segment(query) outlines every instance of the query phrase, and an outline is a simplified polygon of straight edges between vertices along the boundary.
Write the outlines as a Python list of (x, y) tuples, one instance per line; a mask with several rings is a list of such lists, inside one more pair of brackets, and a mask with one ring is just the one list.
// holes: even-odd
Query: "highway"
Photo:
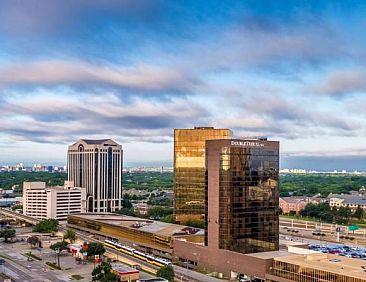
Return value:
[[(341, 243), (342, 244), (353, 245), (366, 246), (366, 231), (363, 227), (353, 233), (354, 232), (349, 232), (347, 226), (342, 226), (334, 224), (323, 223), (306, 221), (304, 220), (297, 220), (281, 218), (280, 221), (280, 234), (290, 235), (298, 237), (321, 241), (326, 242)], [(341, 227), (343, 229), (343, 233), (340, 233), (340, 238), (338, 242), (337, 237), (337, 233), (336, 231), (337, 227)], [(316, 230), (325, 235), (326, 236), (315, 236), (311, 234)], [(346, 236), (354, 238), (353, 240), (342, 238), (342, 236)], [(294, 230), (299, 231), (294, 235)]]

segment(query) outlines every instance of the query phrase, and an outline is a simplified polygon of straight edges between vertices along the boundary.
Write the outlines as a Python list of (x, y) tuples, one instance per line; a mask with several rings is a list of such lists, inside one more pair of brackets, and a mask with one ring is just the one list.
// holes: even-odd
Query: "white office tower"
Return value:
[(46, 187), (46, 182), (23, 182), (23, 212), (25, 215), (34, 217), (38, 219), (42, 219), (53, 218), (59, 220), (67, 220), (67, 215), (72, 214), (84, 213), (86, 210), (86, 188), (74, 187), (73, 182), (65, 181), (65, 186)]

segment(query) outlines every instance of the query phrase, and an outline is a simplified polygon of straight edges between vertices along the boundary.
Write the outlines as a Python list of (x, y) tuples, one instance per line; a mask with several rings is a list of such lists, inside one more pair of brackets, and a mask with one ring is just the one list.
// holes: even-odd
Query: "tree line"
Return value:
[(340, 224), (349, 224), (352, 218), (360, 220), (365, 218), (365, 212), (359, 205), (354, 212), (348, 207), (344, 207), (342, 206), (338, 208), (334, 206), (330, 207), (328, 203), (324, 203), (316, 204), (310, 203), (299, 213), (303, 216), (315, 218), (319, 219), (324, 222)]

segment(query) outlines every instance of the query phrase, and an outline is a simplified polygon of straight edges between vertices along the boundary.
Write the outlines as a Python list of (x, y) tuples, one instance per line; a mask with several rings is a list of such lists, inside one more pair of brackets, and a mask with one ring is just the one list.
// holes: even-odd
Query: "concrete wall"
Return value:
[(178, 240), (174, 240), (174, 246), (173, 257), (176, 262), (179, 258), (197, 262), (198, 268), (199, 268), (214, 272), (215, 271), (224, 273), (225, 277), (230, 277), (232, 271), (238, 273), (243, 273), (261, 278), (265, 278), (266, 273), (272, 265), (272, 259), (261, 259), (249, 255), (213, 248), (209, 248), (204, 246)]

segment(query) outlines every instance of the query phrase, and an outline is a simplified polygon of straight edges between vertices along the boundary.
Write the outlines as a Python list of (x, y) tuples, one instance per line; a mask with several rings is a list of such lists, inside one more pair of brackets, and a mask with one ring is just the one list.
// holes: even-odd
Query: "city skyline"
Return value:
[(281, 141), (281, 167), (362, 170), (366, 152), (364, 144), (366, 132), (366, 117), (362, 106), (365, 102), (365, 41), (362, 37), (366, 4), (359, 1), (305, 1), (288, 1), (281, 3), (270, 1), (233, 1), (229, 4), (218, 1), (203, 2), (159, 1), (150, 2), (126, 1), (93, 2), (79, 1), (64, 5), (62, 1), (47, 3), (31, 0), (26, 3), (2, 1), (0, 8), (0, 108), (4, 117), (0, 122), (0, 163), (30, 162), (65, 163), (65, 149), (69, 143), (80, 138), (100, 139), (111, 138), (122, 144), (126, 153), (126, 163), (172, 163), (173, 145), (173, 128), (190, 128), (194, 126), (209, 126), (232, 129), (236, 137), (264, 136)]

